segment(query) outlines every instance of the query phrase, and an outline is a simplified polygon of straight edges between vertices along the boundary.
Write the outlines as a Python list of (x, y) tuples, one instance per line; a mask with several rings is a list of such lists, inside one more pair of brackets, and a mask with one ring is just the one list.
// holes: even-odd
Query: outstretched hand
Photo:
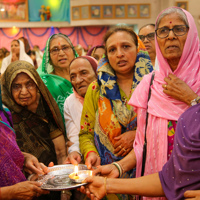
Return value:
[(87, 197), (93, 200), (99, 200), (103, 198), (106, 194), (106, 190), (104, 189), (106, 189), (104, 183), (105, 179), (103, 177), (97, 176), (92, 176), (94, 177), (89, 177), (84, 180), (84, 183), (88, 183), (90, 184), (86, 187), (83, 187), (83, 185), (80, 189), (81, 192), (87, 195)]
[(98, 174), (105, 177), (112, 178), (118, 178), (119, 176), (119, 172), (116, 166), (112, 164), (107, 164), (109, 165), (98, 166), (97, 169), (96, 168), (93, 172), (93, 175), (98, 175)]
[(97, 155), (98, 154), (94, 152), (90, 152), (87, 158), (86, 157), (85, 166), (86, 164), (88, 169), (92, 169), (92, 166), (95, 166), (93, 167), (99, 166), (101, 162), (101, 158)]
[[(24, 156), (24, 169), (27, 173), (31, 174), (35, 173), (36, 174), (45, 174), (49, 172), (49, 171), (48, 167), (43, 164), (44, 163), (39, 163), (38, 159), (34, 156), (28, 153), (22, 152)], [(55, 163), (51, 162), (49, 163), (49, 167), (55, 166), (54, 165), (54, 164)]]
[(81, 161), (81, 159), (82, 161), (81, 156), (78, 152), (74, 151), (70, 153), (67, 157), (64, 163), (65, 164), (69, 164), (78, 165)]

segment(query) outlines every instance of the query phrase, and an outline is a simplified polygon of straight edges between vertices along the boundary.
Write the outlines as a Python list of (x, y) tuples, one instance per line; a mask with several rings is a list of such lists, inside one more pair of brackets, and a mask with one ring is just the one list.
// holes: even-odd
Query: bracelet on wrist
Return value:
[(197, 105), (200, 101), (200, 97), (198, 95), (198, 97), (194, 99), (190, 102), (191, 106)]
[(91, 152), (92, 152), (96, 153), (98, 157), (100, 157), (97, 152), (93, 151), (89, 151), (86, 156), (87, 159), (89, 155)]
[(120, 163), (115, 162), (111, 163), (116, 166), (119, 172), (119, 177), (121, 177), (123, 173), (122, 174), (122, 169), (120, 165), (118, 164)]

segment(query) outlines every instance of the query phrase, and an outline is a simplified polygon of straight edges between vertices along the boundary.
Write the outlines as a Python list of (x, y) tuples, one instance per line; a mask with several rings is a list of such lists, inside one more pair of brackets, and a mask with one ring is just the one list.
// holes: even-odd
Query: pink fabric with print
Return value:
[[(200, 66), (199, 43), (197, 28), (196, 28), (194, 20), (190, 13), (182, 9), (187, 17), (189, 25), (189, 29), (182, 55), (177, 68), (173, 73), (166, 59), (163, 57), (158, 45), (157, 39), (155, 38), (157, 58), (159, 67), (159, 71), (155, 71), (155, 76), (151, 90), (152, 88), (151, 98), (148, 103), (148, 110), (149, 114), (147, 132), (147, 156), (144, 175), (151, 174), (160, 171), (167, 160), (168, 140), (167, 136), (168, 130), (168, 120), (172, 120), (177, 121), (179, 117), (188, 107), (185, 103), (178, 101), (163, 93), (162, 84), (165, 84), (164, 78), (168, 76), (171, 73), (175, 75), (188, 84), (193, 91), (199, 95), (200, 95)], [(137, 113), (137, 131), (134, 146), (137, 162), (136, 173), (136, 177), (140, 177), (141, 173), (142, 160), (142, 156), (144, 140), (145, 125), (148, 93), (150, 84), (151, 74), (145, 76), (135, 90), (129, 102), (130, 105), (134, 106), (135, 110)]]

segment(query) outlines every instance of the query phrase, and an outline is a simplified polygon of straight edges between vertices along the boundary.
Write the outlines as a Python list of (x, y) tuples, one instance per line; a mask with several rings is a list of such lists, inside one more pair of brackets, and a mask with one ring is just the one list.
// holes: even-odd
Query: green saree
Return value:
[[(49, 90), (58, 105), (62, 116), (63, 122), (65, 122), (64, 119), (64, 104), (65, 100), (69, 95), (73, 93), (73, 88), (70, 81), (57, 75), (51, 74), (51, 73), (53, 70), (53, 66), (50, 60), (50, 55), (49, 50), (50, 46), (50, 42), (51, 38), (55, 35), (54, 33), (47, 41), (46, 46), (44, 51), (42, 63), (40, 67), (37, 70), (41, 78)], [(74, 47), (70, 40), (66, 35), (59, 33), (58, 35), (64, 36), (67, 41), (71, 47), (74, 53), (75, 57), (75, 58), (79, 56), (78, 55), (74, 48)]]

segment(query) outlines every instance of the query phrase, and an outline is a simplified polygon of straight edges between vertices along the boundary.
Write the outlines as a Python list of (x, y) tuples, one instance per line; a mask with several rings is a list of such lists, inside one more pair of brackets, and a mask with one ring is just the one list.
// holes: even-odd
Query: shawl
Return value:
[[(50, 74), (53, 70), (53, 66), (50, 60), (50, 55), (49, 50), (50, 46), (50, 42), (51, 38), (55, 35), (54, 33), (47, 41), (46, 46), (44, 51), (42, 63), (38, 69), (37, 70), (41, 77), (43, 81), (49, 90), (53, 97), (57, 103), (59, 107), (60, 111), (62, 115), (63, 123), (64, 121), (64, 103), (66, 98), (72, 93), (73, 93), (72, 85), (71, 85), (70, 81), (66, 80), (66, 79), (56, 75), (52, 74)], [(66, 35), (59, 33), (56, 35), (60, 35), (64, 36), (67, 41), (71, 47), (74, 53), (75, 57), (75, 58), (79, 56), (78, 55), (74, 48), (74, 47), (70, 40)]]
[[(169, 73), (175, 74), (179, 78), (186, 82), (195, 93), (200, 94), (199, 88), (200, 86), (199, 76), (200, 70), (199, 66), (200, 62), (199, 55), (199, 42), (198, 35), (194, 20), (190, 13), (182, 9), (186, 15), (189, 23), (189, 29), (186, 41), (184, 47), (183, 52), (177, 68), (173, 73), (167, 61), (162, 55), (158, 45), (157, 39), (155, 37), (156, 46), (157, 62), (159, 66), (159, 70), (155, 72), (155, 77), (153, 83), (151, 87), (151, 97), (148, 103), (148, 110), (149, 114), (147, 132), (147, 155), (145, 169), (145, 175), (154, 173), (160, 171), (165, 163), (167, 162), (167, 151), (168, 147), (167, 134), (168, 129), (167, 128), (168, 120), (172, 120), (177, 121), (179, 117), (188, 107), (185, 103), (178, 101), (167, 95), (163, 93), (162, 83), (164, 85), (164, 78), (169, 75)], [(144, 140), (146, 117), (147, 101), (150, 82), (152, 74), (146, 75), (134, 92), (129, 102), (130, 105), (134, 106), (135, 110), (139, 116), (137, 122), (138, 124), (135, 142), (134, 143), (134, 148), (137, 160), (137, 170), (136, 175), (138, 178), (141, 174), (142, 159), (142, 155)]]
[(159, 172), (159, 176), (161, 181), (162, 187), (167, 198), (168, 199), (173, 199), (175, 200), (184, 199), (184, 192), (188, 190), (199, 190), (200, 186), (200, 176), (199, 178), (200, 170), (200, 146), (199, 148), (200, 140), (200, 104), (193, 106), (180, 116), (177, 126), (174, 143), (174, 148), (171, 156), (168, 162), (164, 165), (163, 170)]
[[(119, 87), (117, 83), (117, 77), (114, 71), (110, 65), (107, 58), (102, 58), (99, 64), (98, 71), (98, 84), (100, 88), (100, 97), (98, 103), (98, 111), (97, 113), (94, 133), (95, 139), (94, 137), (96, 147), (101, 158), (101, 163), (102, 165), (117, 161), (122, 159), (122, 157), (117, 157), (114, 153), (114, 146), (115, 142), (114, 137), (118, 136), (129, 130), (134, 130), (136, 127), (136, 115), (132, 108), (129, 109), (123, 102), (123, 98), (121, 96)], [(134, 70), (133, 82), (132, 87), (132, 92), (142, 79), (143, 75), (147, 74), (153, 70), (153, 66), (152, 65), (148, 54), (141, 40), (138, 40), (138, 51), (135, 63)]]
[[(33, 64), (33, 62), (31, 58), (26, 54), (24, 47), (24, 43), (20, 40), (17, 41), (19, 41), (20, 49), (19, 60), (23, 60), (28, 62), (32, 64)], [(8, 66), (11, 62), (12, 56), (12, 52), (11, 50), (10, 55), (3, 59), (2, 64), (1, 70), (1, 74), (3, 74)]]
[[(37, 157), (39, 161), (48, 164), (48, 161), (41, 161), (39, 158), (40, 155), (43, 159), (48, 159), (47, 156), (41, 154), (43, 148), (47, 149), (46, 154), (50, 151), (49, 157), (53, 154), (55, 154), (55, 151), (52, 139), (64, 133), (64, 126), (62, 122), (62, 118), (57, 105), (50, 93), (33, 66), (29, 63), (25, 61), (15, 61), (9, 65), (7, 69), (3, 75), (1, 80), (2, 82), (2, 100), (5, 105), (10, 109), (13, 117), (14, 129), (18, 131), (16, 131), (17, 140), (18, 144), (22, 150), (26, 152), (31, 153)], [(35, 114), (25, 108), (17, 104), (14, 100), (11, 93), (11, 85), (15, 77), (21, 72), (26, 73), (36, 84), (39, 90), (41, 95), (40, 102), (38, 107), (39, 109), (44, 111), (48, 120), (47, 123), (38, 113), (38, 108)], [(50, 132), (53, 125), (55, 131), (52, 133)], [(36, 139), (40, 146), (34, 147), (36, 145)], [(28, 143), (25, 146), (24, 141)], [(47, 129), (48, 125), (50, 128)]]
[(24, 161), (24, 157), (19, 148), (16, 142), (16, 137), (13, 129), (5, 123), (1, 121), (0, 122), (0, 169), (1, 167), (0, 174), (0, 179), (1, 179), (0, 183), (0, 187), (9, 186), (13, 185), (19, 182), (25, 181), (26, 179), (22, 172)]

